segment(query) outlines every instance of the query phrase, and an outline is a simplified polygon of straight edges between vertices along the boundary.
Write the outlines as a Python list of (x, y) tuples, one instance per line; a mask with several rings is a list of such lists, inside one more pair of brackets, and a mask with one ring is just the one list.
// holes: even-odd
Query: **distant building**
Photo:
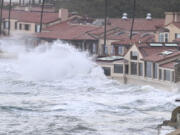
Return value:
[[(8, 10), (3, 10), (3, 21), (2, 26), (1, 26), (4, 31), (7, 31), (10, 24), (10, 31), (11, 33), (18, 32), (32, 34), (40, 32), (40, 22), (41, 14), (39, 11), (35, 12), (31, 11), (16, 10), (12, 10), (11, 13), (10, 23), (9, 25), (8, 18)], [(44, 12), (43, 17), (42, 25), (44, 29), (45, 28), (51, 25), (53, 25), (62, 21), (65, 21), (69, 16), (68, 11), (64, 9), (60, 9), (58, 14), (58, 12)]]
[(178, 39), (179, 37), (180, 39), (180, 13), (178, 12), (166, 12), (165, 15), (165, 22), (163, 26), (159, 27), (157, 27), (156, 34), (156, 41), (159, 42), (172, 42)]

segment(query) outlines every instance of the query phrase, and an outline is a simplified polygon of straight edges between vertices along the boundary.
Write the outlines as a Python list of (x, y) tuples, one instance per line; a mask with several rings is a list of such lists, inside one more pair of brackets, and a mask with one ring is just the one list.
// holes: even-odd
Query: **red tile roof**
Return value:
[(50, 27), (49, 27), (42, 32), (38, 34), (37, 33), (37, 37), (41, 38), (52, 39), (71, 40), (96, 40), (96, 39), (89, 35), (88, 32), (89, 31), (99, 28), (94, 26), (88, 25), (79, 25), (81, 24), (77, 25), (71, 24), (70, 23), (66, 21), (67, 22), (64, 22), (54, 25)]
[[(164, 25), (165, 20), (163, 19), (157, 19), (147, 20), (144, 18), (135, 18), (134, 27), (134, 31), (156, 31), (156, 28)], [(115, 26), (121, 28), (125, 30), (130, 31), (132, 22), (132, 19), (122, 20), (124, 19), (120, 19), (116, 18), (118, 19), (109, 19), (109, 22), (110, 20), (112, 26)]]
[[(20, 22), (35, 23), (40, 23), (40, 19), (41, 13), (39, 12), (23, 11), (13, 10), (11, 12), (11, 19), (14, 19), (19, 21)], [(55, 21), (59, 19), (58, 17), (58, 13), (46, 13), (48, 12), (44, 13), (43, 18), (43, 23), (45, 24)], [(8, 19), (8, 12), (9, 14), (8, 10), (3, 10), (3, 18)]]
[(180, 23), (178, 22), (173, 22), (172, 25), (173, 23), (176, 27), (180, 28)]
[(138, 33), (132, 36), (132, 38), (130, 41), (129, 35), (130, 37), (129, 33), (124, 33), (126, 34), (122, 34), (121, 37), (117, 38), (119, 39), (119, 41), (113, 42), (112, 45), (129, 45), (135, 43), (139, 43), (139, 42), (143, 43), (148, 42), (153, 42), (155, 37), (154, 36), (154, 35), (147, 33)]
[(159, 66), (163, 68), (173, 69), (174, 69), (174, 68), (177, 63), (178, 62), (173, 61), (168, 63), (166, 63)]
[[(139, 48), (140, 51), (144, 58), (142, 59), (146, 61), (157, 62), (167, 59), (178, 56), (180, 56), (180, 51), (178, 50), (176, 49), (178, 48), (168, 47), (146, 47), (142, 48)], [(170, 51), (174, 53), (168, 55), (164, 55), (161, 53), (165, 51)]]

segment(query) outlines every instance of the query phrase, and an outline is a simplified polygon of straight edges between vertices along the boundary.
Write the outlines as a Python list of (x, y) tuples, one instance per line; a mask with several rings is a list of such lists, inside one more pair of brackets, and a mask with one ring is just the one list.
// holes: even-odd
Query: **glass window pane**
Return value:
[(121, 64), (114, 64), (114, 73), (123, 73), (123, 65)]

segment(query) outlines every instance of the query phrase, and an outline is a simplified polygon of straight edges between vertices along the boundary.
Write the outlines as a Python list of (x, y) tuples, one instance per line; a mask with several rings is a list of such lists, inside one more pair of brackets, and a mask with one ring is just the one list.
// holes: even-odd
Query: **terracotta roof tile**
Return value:
[(113, 42), (112, 45), (129, 45), (135, 43), (139, 43), (139, 42), (143, 43), (148, 42), (153, 42), (155, 37), (154, 36), (154, 35), (147, 33), (138, 33), (132, 36), (132, 38), (130, 41), (129, 35), (130, 37), (129, 33), (124, 33), (126, 34), (122, 34), (121, 37), (118, 37), (119, 41)]
[(37, 37), (42, 38), (53, 39), (70, 40), (96, 40), (96, 39), (88, 34), (88, 31), (94, 30), (94, 29), (98, 28), (98, 27), (87, 25), (77, 25), (71, 24), (68, 22), (63, 22), (58, 24), (57, 24), (50, 27), (49, 27), (42, 32), (38, 34), (37, 33)]
[[(144, 57), (143, 60), (147, 61), (158, 62), (163, 60), (166, 59), (178, 56), (180, 56), (180, 52), (177, 48), (169, 47), (143, 47), (145, 48), (140, 48), (138, 49), (142, 52), (141, 53), (143, 56)], [(173, 53), (171, 54), (169, 54), (167, 55), (161, 53), (166, 51), (169, 51)]]
[[(41, 13), (39, 12), (23, 11), (13, 10), (11, 12), (11, 19), (14, 19), (19, 21), (20, 22), (35, 23), (40, 23), (40, 19)], [(58, 13), (46, 13), (48, 12), (44, 13), (43, 18), (43, 23), (45, 24), (55, 21), (59, 19), (58, 17)], [(3, 10), (3, 18), (8, 19), (8, 12), (9, 14), (8, 10)]]
[(160, 65), (160, 67), (165, 68), (174, 69), (174, 66), (178, 63), (174, 61)]
[(178, 22), (173, 22), (172, 25), (173, 23), (176, 27), (180, 28), (180, 23)]
[[(135, 18), (134, 27), (134, 31), (155, 31), (157, 27), (163, 26), (164, 25), (164, 21), (166, 20), (162, 19), (157, 19), (147, 20), (143, 18)], [(121, 28), (125, 30), (130, 31), (132, 22), (132, 19), (122, 20), (124, 19), (120, 19), (116, 18), (118, 19), (109, 19), (109, 22), (110, 20), (112, 26), (115, 26)]]

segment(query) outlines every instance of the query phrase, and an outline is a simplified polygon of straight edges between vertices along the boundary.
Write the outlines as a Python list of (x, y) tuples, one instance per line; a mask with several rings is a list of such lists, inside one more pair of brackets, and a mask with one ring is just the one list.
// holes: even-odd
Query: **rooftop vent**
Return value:
[(125, 20), (129, 19), (128, 18), (127, 16), (129, 15), (127, 13), (123, 13), (122, 19)]
[(147, 13), (146, 20), (152, 20), (152, 16), (151, 13)]

